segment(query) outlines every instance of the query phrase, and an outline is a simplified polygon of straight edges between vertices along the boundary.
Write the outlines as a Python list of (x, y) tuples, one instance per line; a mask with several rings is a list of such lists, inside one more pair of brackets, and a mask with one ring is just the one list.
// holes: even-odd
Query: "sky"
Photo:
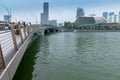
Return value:
[(0, 0), (0, 20), (3, 20), (3, 15), (9, 14), (7, 12), (7, 11), (3, 5), (1, 5), (1, 3), (5, 5), (9, 10), (11, 10), (12, 17), (12, 21), (16, 21), (14, 22), (20, 21), (24, 21), (34, 23), (36, 23), (37, 20), (37, 23), (40, 23), (40, 13), (44, 12), (43, 11), (43, 3), (45, 2), (49, 2), (49, 10), (50, 14), (49, 15), (49, 19), (52, 20), (54, 19), (58, 21), (58, 23), (63, 23), (65, 21), (69, 21), (74, 22), (76, 18), (76, 15), (77, 7), (79, 7), (83, 8), (86, 16), (90, 14), (96, 14), (98, 16), (102, 16), (102, 13), (107, 11), (110, 12), (112, 11), (116, 13), (117, 15), (120, 10), (120, 0)]

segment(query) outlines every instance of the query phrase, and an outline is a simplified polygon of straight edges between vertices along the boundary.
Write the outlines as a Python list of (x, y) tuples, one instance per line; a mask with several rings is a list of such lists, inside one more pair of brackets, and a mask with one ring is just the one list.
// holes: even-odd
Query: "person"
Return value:
[(22, 23), (24, 27), (26, 27), (26, 23), (24, 22)]
[(15, 28), (14, 29), (14, 33), (16, 33), (16, 29), (15, 22), (12, 22), (11, 25), (11, 27)]
[(31, 22), (29, 22), (30, 27), (31, 26)]

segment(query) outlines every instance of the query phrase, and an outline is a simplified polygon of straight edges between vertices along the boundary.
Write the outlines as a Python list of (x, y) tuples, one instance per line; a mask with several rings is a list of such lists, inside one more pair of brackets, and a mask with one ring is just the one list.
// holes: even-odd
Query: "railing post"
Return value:
[(27, 26), (27, 36), (29, 36), (30, 32), (30, 28), (31, 27)]
[(22, 44), (23, 42), (23, 38), (22, 34), (21, 27), (22, 26), (18, 25), (19, 32), (21, 40)]
[(23, 29), (24, 35), (26, 40), (27, 35), (26, 37), (26, 26), (24, 26)]
[(35, 27), (34, 26), (30, 26), (32, 27), (32, 32), (35, 31)]
[(33, 33), (32, 32), (32, 28), (33, 27), (29, 26), (29, 34)]
[(5, 63), (2, 51), (1, 44), (0, 45), (0, 70), (5, 68)]
[(31, 26), (29, 26), (29, 36), (31, 32)]
[(13, 24), (11, 27), (11, 29), (12, 37), (15, 50), (16, 50), (17, 52), (18, 48), (15, 35), (14, 28)]
[(30, 27), (30, 33), (34, 32), (33, 31), (33, 27), (31, 25)]

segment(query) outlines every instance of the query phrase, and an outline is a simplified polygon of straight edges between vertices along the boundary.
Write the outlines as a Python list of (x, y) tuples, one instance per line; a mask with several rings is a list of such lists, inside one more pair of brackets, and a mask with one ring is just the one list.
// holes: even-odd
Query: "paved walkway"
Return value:
[[(7, 32), (3, 31), (0, 31), (0, 42), (3, 54), (6, 66), (8, 64), (11, 59), (12, 59), (16, 52), (14, 49), (14, 47), (12, 37), (11, 31)], [(21, 45), (21, 39), (19, 35), (16, 35), (16, 39), (18, 47), (18, 49)], [(23, 39), (25, 39), (25, 37), (23, 33), (23, 29), (22, 28)]]

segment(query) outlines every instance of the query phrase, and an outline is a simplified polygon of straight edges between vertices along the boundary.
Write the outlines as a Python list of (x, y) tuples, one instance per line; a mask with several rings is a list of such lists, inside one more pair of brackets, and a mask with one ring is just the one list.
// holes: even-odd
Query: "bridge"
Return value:
[(8, 30), (0, 31), (0, 80), (12, 80), (12, 78), (13, 78), (18, 66), (19, 66), (19, 64), (25, 52), (28, 45), (31, 41), (33, 39), (37, 36), (35, 35), (41, 35), (48, 34), (56, 32), (60, 31), (59, 30), (59, 28), (55, 27), (36, 25), (31, 25), (27, 26), (19, 25), (16, 27), (13, 26), (15, 25), (12, 25), (10, 30)]

